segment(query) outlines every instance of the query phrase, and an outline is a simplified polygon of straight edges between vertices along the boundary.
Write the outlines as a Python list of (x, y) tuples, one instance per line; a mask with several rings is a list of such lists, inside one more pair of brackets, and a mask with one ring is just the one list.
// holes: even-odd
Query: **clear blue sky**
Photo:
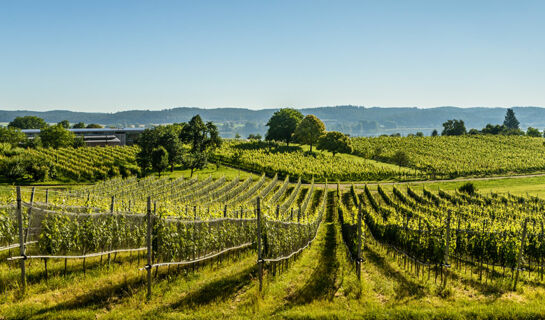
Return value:
[(348, 104), (370, 106), (480, 106), (545, 105), (545, 1), (279, 1), (72, 1), (0, 1), (0, 110), (24, 109), (35, 110), (62, 109), (108, 112), (131, 109), (159, 109), (183, 106), (264, 108), (284, 106), (307, 107)]

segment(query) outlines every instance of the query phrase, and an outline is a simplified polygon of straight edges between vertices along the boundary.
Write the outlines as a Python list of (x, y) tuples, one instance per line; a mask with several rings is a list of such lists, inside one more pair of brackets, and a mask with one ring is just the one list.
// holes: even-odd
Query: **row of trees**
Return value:
[(352, 148), (350, 140), (344, 133), (334, 131), (326, 132), (324, 123), (314, 115), (303, 116), (300, 111), (290, 108), (283, 108), (274, 113), (267, 123), (268, 129), (265, 139), (268, 141), (279, 141), (286, 142), (289, 147), (289, 142), (296, 142), (309, 145), (312, 153), (312, 147), (317, 144), (318, 150), (326, 150), (332, 152), (334, 156), (337, 153), (352, 153)]
[(138, 139), (137, 142), (141, 149), (137, 156), (137, 162), (144, 174), (151, 171), (159, 172), (159, 175), (168, 168), (173, 172), (175, 165), (182, 165), (184, 168), (191, 169), (191, 176), (195, 170), (204, 168), (208, 161), (211, 152), (221, 145), (222, 141), (216, 126), (211, 122), (204, 123), (199, 115), (195, 115), (188, 123), (181, 123), (164, 126), (158, 126), (144, 131)]
[(66, 129), (60, 124), (49, 126), (42, 128), (39, 135), (32, 140), (28, 140), (25, 134), (20, 129), (11, 127), (4, 128), (0, 128), (0, 143), (7, 143), (14, 147), (20, 146), (25, 147), (37, 147), (41, 146), (46, 148), (76, 147), (84, 146), (84, 141), (82, 137), (78, 137), (72, 132)]
[[(43, 129), (49, 126), (43, 119), (36, 116), (23, 116), (21, 117), (17, 117), (8, 124), (8, 128), (27, 129)], [(71, 127), (75, 129), (84, 128), (103, 128), (103, 126), (96, 124), (90, 124), (86, 125), (82, 122), (78, 122)], [(66, 129), (71, 128), (69, 120), (63, 120), (56, 124), (59, 125)]]
[[(520, 123), (516, 117), (514, 112), (511, 108), (507, 110), (503, 124), (495, 124), (497, 125), (487, 124), (482, 130), (472, 129), (467, 131), (463, 120), (457, 120), (455, 119), (446, 121), (443, 125), (444, 128), (441, 134), (447, 136), (452, 136), (470, 134), (472, 135), (477, 134), (489, 134), (496, 135), (500, 134), (505, 135), (525, 135), (533, 137), (541, 137), (542, 135), (538, 129), (530, 127), (527, 129), (526, 133), (519, 128)], [(437, 131), (435, 129), (431, 136), (437, 135)], [(543, 135), (545, 136), (545, 130)]]
[[(5, 127), (0, 127), (0, 143), (7, 143), (15, 147), (19, 146), (26, 147), (49, 147), (53, 148), (70, 147), (79, 147), (85, 145), (82, 137), (78, 137), (72, 132), (68, 130), (70, 127), (68, 120), (64, 120), (54, 125), (49, 125), (41, 118), (34, 116), (25, 116), (23, 117), (17, 117)], [(40, 135), (31, 140), (27, 139), (26, 135), (21, 130), (24, 129), (40, 129)], [(73, 125), (72, 128), (103, 128), (98, 124), (90, 124), (86, 125), (82, 121)]]

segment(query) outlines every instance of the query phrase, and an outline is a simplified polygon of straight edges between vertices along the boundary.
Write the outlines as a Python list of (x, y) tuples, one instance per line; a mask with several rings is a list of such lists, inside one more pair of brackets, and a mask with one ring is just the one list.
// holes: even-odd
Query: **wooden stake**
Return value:
[[(17, 216), (19, 236), (19, 242), (20, 256), (25, 257), (25, 247), (24, 242), (23, 223), (22, 215), (21, 200), (21, 193), (20, 186), (16, 186), (17, 198)], [(26, 281), (25, 258), (21, 259), (20, 258), (21, 278), (21, 283), (22, 293), (25, 294), (26, 288)]]
[(147, 236), (146, 240), (147, 244), (147, 264), (146, 268), (147, 272), (147, 298), (148, 302), (151, 298), (152, 290), (152, 276), (151, 272), (152, 272), (151, 266), (152, 262), (152, 220), (151, 201), (151, 197), (147, 197)]
[(259, 292), (263, 291), (262, 290), (263, 274), (263, 266), (261, 242), (261, 218), (260, 201), (260, 197), (257, 197), (257, 204), (256, 202), (257, 210), (257, 239), (258, 257), (259, 279)]
[(519, 271), (525, 242), (526, 238), (527, 226), (528, 218), (526, 218), (523, 224), (522, 236), (521, 241), (521, 245), (518, 254), (517, 262), (516, 273), (513, 286), (513, 290), (516, 291), (517, 281), (518, 283)]

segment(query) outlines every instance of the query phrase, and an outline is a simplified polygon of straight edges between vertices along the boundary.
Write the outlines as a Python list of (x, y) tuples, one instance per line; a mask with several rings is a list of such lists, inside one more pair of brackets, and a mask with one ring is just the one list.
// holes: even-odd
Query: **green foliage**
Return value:
[(74, 146), (75, 140), (76, 138), (74, 133), (66, 129), (62, 125), (58, 124), (60, 125), (51, 126), (41, 130), (40, 135), (41, 142), (43, 147), (47, 148), (51, 147), (56, 149), (64, 147), (69, 147)]
[(63, 128), (68, 129), (70, 128), (70, 124), (68, 120), (63, 120), (59, 122), (58, 125), (61, 125)]
[(158, 172), (160, 177), (162, 171), (164, 171), (168, 166), (169, 156), (167, 151), (163, 146), (159, 146), (159, 147), (153, 149), (152, 153), (151, 154), (151, 164), (154, 171)]
[(322, 121), (313, 115), (306, 115), (296, 128), (294, 132), (293, 138), (297, 141), (301, 143), (310, 145), (310, 152), (312, 152), (312, 145), (316, 143), (325, 132), (325, 126)]
[(284, 108), (275, 112), (266, 124), (269, 128), (266, 134), (265, 139), (268, 141), (280, 141), (285, 142), (289, 145), (292, 140), (292, 137), (298, 125), (303, 119), (303, 115), (297, 110), (290, 108)]
[(434, 137), (438, 136), (438, 132), (435, 128), (432, 132), (431, 136)]
[(351, 139), (355, 154), (370, 159), (393, 163), (393, 155), (398, 151), (403, 151), (407, 153), (410, 159), (410, 167), (426, 172), (431, 178), (451, 178), (463, 176), (480, 176), (519, 173), (520, 174), (545, 171), (545, 151), (542, 140), (530, 137), (522, 136), (492, 135), (466, 135), (463, 136), (419, 137), (376, 137), (368, 138), (360, 137)]
[(463, 120), (459, 120), (453, 119), (454, 120), (449, 120), (443, 124), (444, 129), (443, 130), (441, 134), (441, 135), (446, 136), (455, 136), (462, 135), (466, 134), (466, 130), (465, 125)]
[(183, 146), (179, 136), (185, 124), (172, 124), (174, 125), (158, 126), (150, 129), (146, 129), (139, 137), (137, 143), (141, 149), (137, 156), (137, 162), (144, 172), (152, 166), (152, 153), (155, 148), (159, 146), (163, 147), (168, 153), (168, 164), (172, 171), (175, 165), (181, 162), (181, 160), (183, 153)]
[(344, 134), (340, 132), (332, 131), (328, 132), (320, 138), (317, 146), (318, 150), (326, 150), (333, 153), (333, 157), (337, 153), (352, 153), (352, 147), (350, 139)]
[(541, 137), (542, 135), (538, 129), (530, 127), (528, 127), (527, 132), (526, 134), (531, 137)]
[(84, 122), (79, 122), (75, 124), (71, 127), (74, 129), (82, 129), (86, 127)]
[(4, 128), (5, 127), (0, 127), (0, 143), (8, 143), (15, 147), (22, 143), (26, 141), (26, 135), (19, 129), (14, 127), (10, 127)]
[(515, 115), (513, 109), (507, 109), (503, 125), (508, 129), (517, 130), (519, 129), (519, 124), (520, 124)]
[(303, 151), (300, 147), (280, 145), (277, 143), (252, 141), (254, 142), (239, 142), (232, 140), (226, 142), (214, 152), (214, 157), (233, 166), (254, 172), (260, 173), (264, 172), (271, 176), (277, 173), (283, 176), (300, 177), (304, 180), (310, 182), (313, 177), (320, 181), (327, 179), (332, 180), (355, 181), (392, 179), (402, 177), (408, 180), (420, 172), (404, 170), (394, 166), (360, 158), (350, 155), (344, 155), (333, 157), (322, 153), (312, 154)]
[(91, 124), (89, 124), (85, 127), (88, 128), (105, 128), (102, 125), (93, 123)]
[(42, 119), (36, 116), (25, 116), (21, 117), (17, 117), (8, 124), (8, 127), (23, 129), (42, 129), (47, 127), (47, 123)]
[(391, 161), (399, 166), (405, 166), (409, 165), (410, 162), (408, 154), (405, 151), (400, 150), (396, 151), (392, 157)]
[(206, 166), (208, 159), (208, 153), (206, 152), (196, 152), (190, 151), (183, 156), (182, 162), (185, 168), (191, 169), (191, 176), (193, 176), (194, 169), (195, 170), (202, 169)]
[(466, 193), (470, 195), (474, 195), (476, 190), (476, 189), (473, 183), (469, 182), (465, 183), (461, 186), (460, 186), (458, 190), (461, 192), (462, 192)]
[(262, 138), (263, 137), (259, 134), (249, 134), (247, 139), (252, 140), (261, 140)]

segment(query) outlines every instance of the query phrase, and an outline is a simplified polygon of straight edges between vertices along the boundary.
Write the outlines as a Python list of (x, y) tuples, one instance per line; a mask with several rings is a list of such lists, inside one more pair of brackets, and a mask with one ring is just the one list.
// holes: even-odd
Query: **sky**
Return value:
[(425, 1), (319, 1), (236, 1), (123, 1), (119, 0), (99, 1), (14, 1), (0, 0), (0, 110), (66, 110), (96, 112), (111, 112), (134, 109), (157, 110), (176, 107), (242, 107), (254, 109), (292, 106), (297, 108), (340, 105), (399, 107), (473, 106), (496, 107), (523, 106), (545, 106), (545, 1), (449, 1), (445, 0)]

